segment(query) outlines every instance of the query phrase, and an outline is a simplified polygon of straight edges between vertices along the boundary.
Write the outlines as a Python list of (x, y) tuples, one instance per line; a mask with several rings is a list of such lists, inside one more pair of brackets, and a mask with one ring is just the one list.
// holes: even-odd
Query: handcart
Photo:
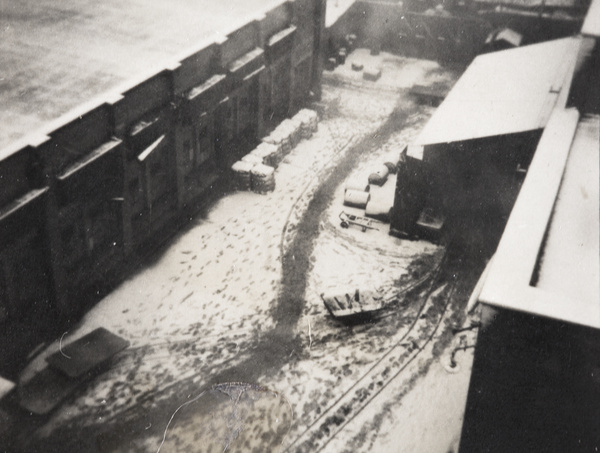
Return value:
[(358, 216), (341, 211), (339, 215), (340, 221), (341, 219), (340, 226), (343, 228), (349, 228), (350, 225), (355, 225), (360, 227), (363, 233), (368, 229), (378, 230), (378, 228), (374, 227), (373, 224), (375, 220), (360, 216)]
[(326, 308), (333, 317), (341, 321), (352, 323), (373, 320), (378, 313), (385, 308), (386, 302), (381, 294), (375, 291), (368, 291), (356, 289), (354, 290), (343, 290), (333, 291), (327, 294), (323, 293), (321, 297)]

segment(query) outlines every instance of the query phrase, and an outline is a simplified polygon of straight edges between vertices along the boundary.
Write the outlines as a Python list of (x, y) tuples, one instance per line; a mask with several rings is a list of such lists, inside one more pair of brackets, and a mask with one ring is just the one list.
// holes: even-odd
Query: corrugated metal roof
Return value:
[(482, 55), (475, 59), (431, 118), (409, 151), (413, 157), (420, 158), (418, 149), (425, 145), (454, 142), (534, 130), (544, 127), (558, 99), (565, 99), (560, 94), (564, 87), (567, 91), (580, 42), (578, 38), (566, 38), (558, 40)]
[(600, 37), (600, 0), (593, 0), (589, 8), (581, 30), (582, 34), (587, 36)]

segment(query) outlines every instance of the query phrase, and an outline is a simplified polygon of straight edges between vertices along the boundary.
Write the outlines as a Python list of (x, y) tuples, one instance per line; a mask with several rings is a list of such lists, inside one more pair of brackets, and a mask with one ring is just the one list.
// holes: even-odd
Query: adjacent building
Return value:
[(460, 452), (502, 452), (509, 451), (586, 452), (600, 449), (598, 422), (600, 415), (600, 280), (599, 214), (600, 86), (598, 1), (593, 1), (579, 37), (568, 95), (565, 101), (555, 105), (541, 136), (524, 182), (496, 251), (490, 263), (477, 298), (482, 305), (482, 322), (477, 343), (460, 446)]
[(466, 70), (416, 139), (403, 152), (402, 178), (398, 178), (391, 222), (392, 232), (409, 236), (413, 235), (415, 222), (424, 208), (432, 208), (458, 224), (466, 218), (476, 216), (482, 217), (505, 218), (510, 212), (542, 132), (555, 106), (565, 103), (569, 92), (572, 73), (580, 43), (578, 38), (562, 39), (478, 56)]

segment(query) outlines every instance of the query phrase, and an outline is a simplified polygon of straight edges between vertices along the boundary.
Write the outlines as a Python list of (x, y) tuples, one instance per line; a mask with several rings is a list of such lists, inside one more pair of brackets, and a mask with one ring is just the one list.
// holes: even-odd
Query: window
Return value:
[(245, 131), (250, 125), (252, 112), (251, 111), (251, 102), (250, 98), (249, 87), (245, 87), (242, 91), (238, 99), (238, 104), (239, 108), (238, 113), (238, 133)]
[(9, 302), (7, 282), (5, 277), (4, 262), (0, 260), (0, 324), (8, 319), (10, 315)]
[(207, 125), (202, 125), (202, 124), (197, 127), (196, 132), (196, 137), (195, 144), (196, 142), (194, 161), (194, 167), (197, 168), (207, 163), (209, 160), (214, 158), (214, 150), (212, 145), (212, 141), (210, 140), (209, 129)]
[(41, 240), (33, 235), (27, 237), (25, 245), (19, 248), (20, 250), (14, 262), (13, 273), (13, 286), (19, 305), (18, 310), (22, 313), (26, 310), (33, 308), (33, 304), (46, 298), (47, 292), (47, 280), (42, 257), (40, 253), (41, 247)]
[(137, 177), (136, 177), (128, 182), (128, 190), (131, 197), (135, 199), (138, 195), (140, 188), (139, 178)]
[(84, 252), (85, 247), (84, 243), (85, 241), (83, 227), (81, 218), (75, 218), (69, 221), (69, 224), (64, 226), (60, 233), (61, 242), (64, 259), (69, 263), (73, 263), (77, 261)]
[(115, 217), (111, 211), (108, 203), (104, 203), (101, 205), (96, 206), (88, 211), (85, 216), (86, 229), (86, 239), (88, 252), (92, 252), (96, 249), (110, 245), (114, 240), (113, 236), (117, 226)]
[(183, 145), (184, 153), (187, 158), (187, 162), (185, 163), (188, 165), (192, 165), (193, 167), (194, 157), (194, 148), (191, 144), (190, 140), (186, 140)]
[(220, 102), (217, 112), (217, 118), (215, 123), (216, 129), (216, 140), (218, 144), (222, 145), (234, 139), (235, 124), (236, 108), (235, 109), (236, 102), (232, 102), (228, 97)]

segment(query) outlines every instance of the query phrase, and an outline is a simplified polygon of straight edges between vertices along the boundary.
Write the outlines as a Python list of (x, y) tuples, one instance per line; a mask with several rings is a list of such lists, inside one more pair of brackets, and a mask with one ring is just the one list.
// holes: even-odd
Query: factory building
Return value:
[[(276, 1), (266, 8), (263, 3), (243, 5), (236, 18), (214, 6), (214, 31), (223, 32), (219, 25), (228, 24), (227, 34), (210, 34), (191, 48), (147, 65), (152, 70), (136, 72), (88, 99), (84, 90), (71, 94), (74, 107), (64, 110), (59, 93), (55, 93), (51, 119), (30, 121), (40, 129), (28, 130), (26, 123), (8, 131), (18, 139), (3, 136), (0, 157), (0, 319), (3, 345), (14, 345), (3, 349), (2, 372), (10, 377), (21, 360), (45, 332), (80, 315), (105, 289), (125, 277), (140, 253), (147, 251), (204, 201), (225, 191), (228, 169), (285, 118), (295, 113), (311, 98), (320, 96), (321, 60), (320, 55), (325, 16), (325, 2), (321, 0)], [(93, 52), (99, 52), (117, 75), (125, 72), (119, 55), (104, 54), (84, 38), (80, 50), (95, 63)], [(85, 85), (87, 73), (72, 72), (71, 88)], [(67, 51), (58, 57), (64, 67), (77, 63)], [(130, 32), (112, 24), (114, 33), (126, 42)], [(160, 50), (170, 52), (176, 41), (156, 44)], [(21, 51), (27, 60), (30, 47), (15, 45), (15, 55)], [(32, 103), (38, 102), (35, 89), (25, 85), (21, 91), (33, 93)], [(56, 87), (48, 84), (47, 91), (51, 96)]]
[(567, 101), (555, 107), (540, 139), (528, 172), (497, 249), (482, 280), (481, 291), (476, 297), (482, 305), (482, 324), (477, 343), (461, 440), (460, 452), (491, 451), (594, 451), (600, 448), (598, 421), (600, 417), (600, 322), (599, 203), (600, 98), (598, 90), (600, 73), (598, 41), (600, 2), (594, 1), (591, 6), (579, 37), (573, 81)]

